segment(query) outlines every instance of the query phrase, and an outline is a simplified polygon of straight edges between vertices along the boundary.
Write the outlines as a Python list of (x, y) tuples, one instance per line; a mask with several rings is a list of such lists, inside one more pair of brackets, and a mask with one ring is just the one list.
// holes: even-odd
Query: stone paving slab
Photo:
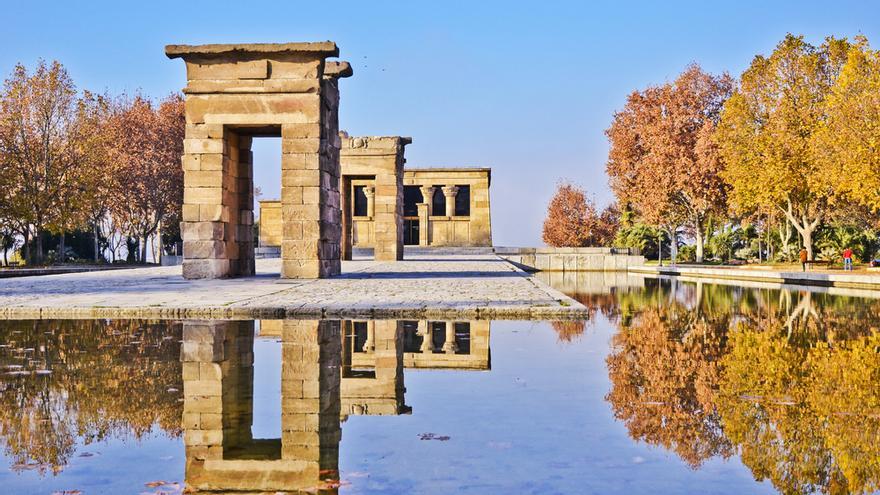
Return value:
[(587, 314), (587, 308), (496, 256), (476, 255), (419, 256), (400, 262), (348, 261), (343, 263), (343, 275), (328, 279), (308, 280), (279, 279), (280, 259), (257, 260), (257, 276), (222, 280), (184, 280), (179, 266), (56, 275), (0, 280), (0, 318), (99, 318), (103, 317), (160, 318), (251, 318), (326, 317), (512, 319), (532, 318), (551, 319), (584, 318)]

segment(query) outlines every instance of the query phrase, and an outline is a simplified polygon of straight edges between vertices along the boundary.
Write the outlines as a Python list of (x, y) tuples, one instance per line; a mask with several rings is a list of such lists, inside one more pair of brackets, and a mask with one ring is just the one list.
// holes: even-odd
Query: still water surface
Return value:
[(261, 492), (362, 493), (874, 493), (880, 480), (880, 300), (837, 296), (805, 290), (754, 289), (649, 279), (627, 279), (603, 286), (563, 287), (595, 311), (589, 321), (563, 322), (456, 321), (226, 321), (60, 320), (0, 321), (0, 493), (24, 494), (163, 493), (216, 490)]

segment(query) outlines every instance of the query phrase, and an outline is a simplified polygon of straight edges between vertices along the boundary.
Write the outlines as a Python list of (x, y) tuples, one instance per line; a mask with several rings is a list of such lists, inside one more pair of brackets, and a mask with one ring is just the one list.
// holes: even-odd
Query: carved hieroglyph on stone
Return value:
[(338, 78), (351, 76), (349, 63), (325, 61), (339, 54), (334, 42), (313, 43), (166, 46), (166, 54), (171, 58), (183, 58), (187, 68), (186, 105), (186, 131), (183, 161), (185, 180), (182, 232), (184, 244), (183, 275), (187, 278), (216, 278), (254, 274), (253, 193), (251, 138), (257, 136), (282, 137), (282, 278), (319, 278), (340, 273), (340, 236), (338, 105), (339, 101)]
[[(381, 137), (350, 137), (344, 131), (341, 135), (341, 161), (342, 245), (342, 259), (351, 259), (353, 238), (359, 234), (361, 239), (372, 236), (371, 242), (361, 242), (362, 246), (371, 244), (374, 249), (374, 258), (378, 261), (394, 261), (403, 259), (403, 182), (405, 146), (412, 143), (412, 138), (395, 136)], [(362, 183), (367, 201), (366, 216), (353, 218), (352, 210), (354, 187)], [(368, 230), (357, 231), (361, 226), (368, 226)]]

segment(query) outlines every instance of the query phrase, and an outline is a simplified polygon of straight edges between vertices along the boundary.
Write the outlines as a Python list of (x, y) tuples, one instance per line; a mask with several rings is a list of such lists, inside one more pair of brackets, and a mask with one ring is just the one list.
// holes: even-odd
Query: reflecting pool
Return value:
[(239, 321), (55, 320), (0, 321), (0, 493), (24, 494), (233, 492), (378, 493), (874, 493), (880, 484), (880, 299), (833, 295), (813, 289), (782, 290), (627, 277), (555, 283), (594, 311), (586, 321), (283, 320)]

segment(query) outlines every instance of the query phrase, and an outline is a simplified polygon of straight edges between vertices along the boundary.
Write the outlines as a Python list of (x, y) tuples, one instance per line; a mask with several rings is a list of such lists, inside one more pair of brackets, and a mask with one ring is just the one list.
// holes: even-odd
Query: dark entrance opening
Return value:
[(419, 245), (420, 227), (418, 219), (404, 219), (404, 245)]

